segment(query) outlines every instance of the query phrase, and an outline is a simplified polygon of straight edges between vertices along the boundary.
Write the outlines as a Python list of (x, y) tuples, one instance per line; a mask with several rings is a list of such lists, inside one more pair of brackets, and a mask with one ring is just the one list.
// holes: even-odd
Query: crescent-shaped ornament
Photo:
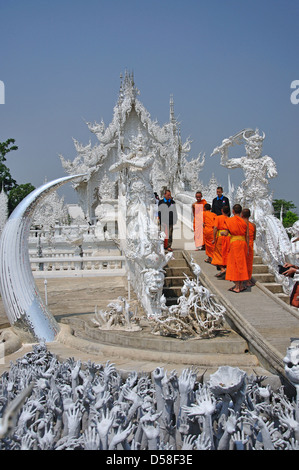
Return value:
[(84, 175), (75, 175), (57, 179), (46, 183), (33, 191), (24, 198), (15, 209), (4, 226), (0, 241), (0, 290), (6, 314), (11, 325), (24, 340), (31, 341), (41, 341), (50, 342), (54, 340), (59, 331), (59, 327), (56, 321), (42, 300), (35, 284), (31, 268), (29, 256), (28, 239), (33, 213), (36, 207), (47, 195), (66, 183)]

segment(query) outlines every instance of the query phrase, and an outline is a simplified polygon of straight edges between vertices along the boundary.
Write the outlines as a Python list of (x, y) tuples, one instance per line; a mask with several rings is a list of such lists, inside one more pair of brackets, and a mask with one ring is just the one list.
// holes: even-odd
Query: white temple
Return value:
[(169, 122), (160, 127), (156, 121), (152, 121), (149, 113), (137, 98), (139, 92), (135, 85), (133, 75), (125, 73), (124, 79), (121, 75), (121, 82), (118, 100), (114, 110), (112, 121), (107, 128), (102, 120), (100, 124), (87, 123), (89, 129), (97, 138), (99, 142), (92, 147), (91, 142), (85, 146), (74, 140), (77, 155), (73, 161), (67, 160), (60, 156), (63, 168), (69, 174), (87, 173), (80, 183), (74, 183), (74, 187), (79, 196), (79, 202), (88, 221), (93, 222), (99, 212), (99, 207), (106, 202), (116, 202), (120, 191), (118, 173), (109, 172), (109, 168), (119, 160), (121, 154), (129, 154), (132, 150), (137, 138), (142, 139), (146, 154), (153, 154), (153, 162), (151, 174), (152, 189), (160, 195), (164, 188), (169, 188), (174, 194), (197, 189), (198, 179), (198, 173), (204, 163), (204, 156), (199, 155), (196, 159), (189, 161), (187, 157), (190, 150), (190, 141), (182, 142), (179, 124), (174, 115), (174, 104), (172, 96), (170, 100), (170, 115)]
[[(216, 354), (202, 359), (206, 371), (198, 374), (197, 368), (184, 368), (179, 377), (174, 369), (169, 374), (161, 367), (155, 367), (150, 377), (135, 371), (128, 373), (125, 383), (110, 360), (99, 367), (90, 360), (84, 364), (72, 358), (61, 364), (61, 360), (47, 351), (45, 344), (60, 341), (64, 345), (65, 325), (56, 321), (40, 296), (34, 282), (30, 254), (30, 227), (34, 227), (35, 248), (40, 252), (35, 261), (41, 272), (49, 264), (55, 275), (68, 277), (70, 273), (63, 263), (71, 263), (76, 276), (90, 262), (89, 271), (94, 276), (95, 265), (109, 263), (125, 262), (124, 274), (131, 281), (153, 333), (178, 338), (213, 338), (224, 325), (226, 308), (236, 310), (225, 301), (225, 308), (200, 281), (201, 268), (190, 255), (188, 263), (193, 274), (185, 276), (180, 296), (175, 304), (168, 306), (162, 291), (166, 266), (174, 254), (164, 251), (164, 233), (159, 230), (156, 221), (153, 194), (169, 187), (179, 204), (190, 206), (196, 189), (201, 189), (208, 202), (212, 202), (218, 183), (213, 174), (206, 188), (197, 178), (204, 163), (204, 155), (189, 161), (190, 141), (182, 144), (178, 122), (174, 117), (172, 97), (170, 103), (170, 121), (162, 127), (151, 121), (149, 114), (136, 98), (138, 93), (132, 75), (125, 74), (112, 122), (106, 129), (104, 123), (87, 125), (100, 141), (95, 147), (83, 146), (75, 141), (77, 156), (72, 163), (61, 157), (64, 169), (71, 175), (45, 184), (28, 195), (17, 207), (7, 222), (7, 195), (2, 191), (0, 197), (0, 292), (9, 321), (24, 342), (40, 342), (3, 375), (2, 386), (3, 418), (0, 423), (0, 437), (3, 449), (47, 449), (139, 450), (166, 451), (176, 449), (189, 450), (299, 450), (299, 345), (298, 340), (292, 342), (283, 360), (287, 379), (296, 389), (296, 403), (283, 394), (283, 386), (274, 392), (269, 385), (263, 387), (264, 375), (249, 376), (241, 369), (224, 365), (204, 379), (209, 363), (220, 353), (214, 343)], [(256, 248), (272, 268), (292, 257), (292, 246), (281, 221), (273, 216), (267, 180), (277, 175), (275, 164), (271, 157), (262, 155), (263, 136), (256, 130), (246, 129), (217, 146), (212, 155), (220, 154), (220, 164), (231, 169), (242, 167), (245, 179), (236, 192), (229, 179), (228, 193), (231, 203), (238, 202), (251, 208), (257, 228)], [(95, 309), (94, 329), (121, 329), (135, 333), (142, 329), (126, 298), (118, 296), (117, 301), (109, 303), (106, 311)], [(73, 186), (78, 192), (83, 213), (74, 211), (77, 224), (71, 225), (63, 202), (54, 191), (66, 182), (77, 179)], [(121, 248), (123, 254), (105, 257), (96, 256), (103, 243), (108, 253), (112, 244)], [(229, 158), (229, 147), (245, 143), (246, 157)], [(93, 334), (82, 340), (93, 345), (86, 350), (92, 355), (102, 339)], [(279, 358), (280, 354), (269, 342), (265, 342), (267, 355)], [(72, 331), (68, 336), (79, 340), (83, 349), (80, 332)], [(192, 349), (185, 348), (183, 360), (188, 362)], [(172, 366), (171, 348), (163, 345)], [(295, 237), (299, 227), (297, 222), (289, 232)], [(255, 331), (246, 318), (247, 327), (253, 337)], [(66, 253), (65, 242), (72, 246), (72, 253)], [(209, 356), (203, 352), (199, 341), (198, 355)], [(127, 334), (123, 346), (130, 350)], [(253, 346), (254, 351), (260, 339), (255, 336)], [(105, 349), (99, 349), (101, 359), (106, 355)], [(53, 421), (58, 423), (52, 433)], [(254, 360), (253, 373), (258, 365)]]
[[(80, 206), (68, 208), (68, 215), (63, 201), (54, 192), (36, 209), (29, 237), (29, 250), (36, 276), (42, 268), (61, 272), (76, 273), (82, 257), (91, 274), (96, 270), (114, 273), (115, 268), (123, 272), (125, 255), (127, 264), (138, 262), (143, 275), (148, 275), (148, 269), (156, 269), (159, 288), (163, 280), (162, 274), (164, 261), (160, 247), (159, 235), (153, 234), (157, 228), (152, 223), (155, 191), (161, 196), (165, 188), (170, 189), (177, 203), (180, 221), (192, 229), (192, 212), (191, 208), (196, 190), (201, 190), (207, 202), (212, 203), (218, 185), (224, 186), (213, 174), (206, 185), (198, 178), (205, 162), (205, 155), (200, 154), (194, 159), (190, 158), (191, 141), (182, 142), (179, 123), (174, 114), (174, 102), (171, 95), (169, 121), (161, 127), (152, 118), (138, 98), (139, 92), (135, 85), (133, 75), (126, 72), (121, 81), (118, 99), (114, 109), (112, 122), (106, 127), (104, 123), (86, 123), (89, 129), (99, 140), (93, 147), (91, 143), (85, 146), (74, 139), (77, 154), (73, 161), (60, 157), (64, 170), (70, 175), (84, 175), (71, 182), (78, 195)], [(262, 146), (265, 135), (251, 129), (244, 129), (234, 136), (223, 140), (220, 146), (216, 147), (212, 155), (220, 154), (220, 164), (230, 169), (243, 168), (245, 178), (240, 187), (235, 189), (229, 177), (227, 194), (232, 205), (238, 202), (252, 210), (252, 217), (258, 228), (255, 248), (287, 292), (290, 288), (289, 280), (277, 274), (277, 265), (293, 259), (295, 245), (291, 243), (286, 231), (279, 220), (272, 213), (272, 197), (269, 193), (268, 179), (277, 176), (275, 164), (271, 157), (262, 155)], [(0, 196), (0, 231), (7, 218), (7, 197), (3, 190)], [(238, 158), (228, 158), (230, 146), (245, 144), (246, 156)], [(139, 284), (140, 279), (137, 275), (135, 285)], [(42, 257), (47, 257), (47, 261), (40, 262)], [(81, 258), (75, 262), (73, 256)], [(155, 299), (159, 304), (158, 293)], [(156, 257), (160, 261), (155, 265)]]

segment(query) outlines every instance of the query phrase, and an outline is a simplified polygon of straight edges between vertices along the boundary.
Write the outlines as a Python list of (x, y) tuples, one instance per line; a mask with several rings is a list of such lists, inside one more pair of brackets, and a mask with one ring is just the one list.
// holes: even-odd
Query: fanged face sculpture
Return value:
[(263, 133), (260, 137), (258, 129), (256, 129), (255, 134), (247, 138), (244, 132), (243, 136), (245, 141), (245, 148), (247, 156), (251, 158), (256, 158), (260, 157), (262, 153), (263, 141), (265, 138), (265, 134)]
[(164, 281), (164, 276), (163, 272), (157, 270), (151, 269), (149, 269), (144, 275), (144, 282), (146, 287), (145, 288), (149, 295), (154, 295), (163, 287)]
[(299, 385), (299, 342), (296, 342), (287, 349), (287, 351), (286, 355), (284, 359), (285, 371), (288, 378), (295, 386)]
[(245, 145), (246, 153), (250, 158), (258, 158), (261, 156), (262, 152), (262, 144), (258, 142), (254, 141), (249, 143), (247, 144), (249, 145)]

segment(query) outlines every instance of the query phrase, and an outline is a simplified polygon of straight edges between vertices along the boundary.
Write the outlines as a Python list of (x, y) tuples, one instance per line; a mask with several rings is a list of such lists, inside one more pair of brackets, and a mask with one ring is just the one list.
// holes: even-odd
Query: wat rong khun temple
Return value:
[[(278, 270), (278, 265), (296, 264), (298, 228), (296, 224), (287, 231), (273, 213), (269, 179), (278, 176), (273, 158), (262, 154), (265, 133), (246, 128), (216, 145), (211, 155), (216, 164), (229, 169), (242, 168), (245, 180), (236, 189), (229, 178), (227, 188), (212, 175), (206, 185), (199, 179), (207, 156), (190, 157), (191, 141), (182, 142), (179, 122), (174, 115), (174, 99), (170, 97), (170, 121), (160, 127), (139, 100), (133, 76), (126, 72), (122, 80), (111, 124), (87, 123), (89, 131), (96, 136), (97, 144), (82, 145), (74, 139), (76, 155), (72, 161), (59, 156), (66, 175), (45, 183), (28, 195), (7, 219), (6, 194), (1, 192), (0, 288), (1, 292), (1, 402), (0, 446), (2, 450), (35, 449), (190, 451), (199, 450), (297, 450), (299, 445), (298, 401), (299, 327), (298, 309), (289, 303), (297, 275), (288, 278)], [(229, 289), (231, 283), (218, 273), (217, 266), (207, 262), (206, 249), (196, 250), (192, 204), (198, 190), (211, 206), (220, 185), (232, 209), (237, 204), (250, 209), (250, 220), (256, 228), (251, 286), (237, 295)], [(167, 188), (176, 204), (172, 249), (166, 249), (165, 242), (170, 236), (159, 221), (159, 204)], [(66, 206), (55, 190), (69, 182), (78, 194), (79, 204)], [(240, 146), (240, 157), (229, 157), (231, 146)]]

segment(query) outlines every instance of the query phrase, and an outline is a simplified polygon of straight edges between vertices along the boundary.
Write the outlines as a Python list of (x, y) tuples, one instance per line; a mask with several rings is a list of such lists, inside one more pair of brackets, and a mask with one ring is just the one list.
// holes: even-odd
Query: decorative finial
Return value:
[(174, 112), (174, 103), (173, 96), (171, 93), (170, 98), (170, 121), (173, 122), (175, 121)]

